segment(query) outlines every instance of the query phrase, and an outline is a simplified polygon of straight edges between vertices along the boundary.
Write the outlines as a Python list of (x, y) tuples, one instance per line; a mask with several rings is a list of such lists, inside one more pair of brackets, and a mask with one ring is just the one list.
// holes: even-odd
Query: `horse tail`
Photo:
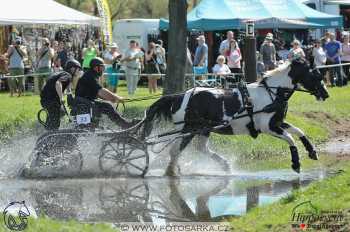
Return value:
[(144, 130), (145, 128), (144, 137), (148, 136), (151, 132), (153, 128), (153, 122), (157, 120), (165, 119), (167, 121), (171, 121), (172, 117), (172, 107), (175, 100), (179, 97), (178, 95), (174, 96), (170, 95), (171, 96), (164, 96), (151, 105), (147, 111), (146, 116)]

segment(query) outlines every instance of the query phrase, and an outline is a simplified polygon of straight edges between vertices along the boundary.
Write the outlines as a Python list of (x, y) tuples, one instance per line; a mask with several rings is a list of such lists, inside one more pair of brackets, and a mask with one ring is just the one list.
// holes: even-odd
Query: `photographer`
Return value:
[(39, 50), (37, 54), (37, 73), (43, 74), (44, 75), (37, 76), (35, 77), (34, 82), (35, 93), (37, 93), (37, 94), (41, 92), (43, 86), (51, 72), (51, 62), (54, 56), (54, 51), (50, 46), (50, 42), (48, 38), (43, 38), (43, 41), (42, 46)]
[(118, 90), (117, 89), (119, 77), (117, 74), (119, 69), (119, 65), (118, 64), (120, 59), (122, 55), (118, 52), (118, 47), (116, 43), (112, 43), (109, 47), (108, 45), (109, 50), (103, 56), (106, 67), (105, 65), (107, 76), (106, 74), (107, 80), (107, 89), (114, 93)]
[(7, 51), (7, 55), (9, 59), (9, 68), (10, 76), (8, 80), (9, 87), (10, 91), (10, 96), (12, 97), (14, 93), (14, 92), (18, 91), (18, 96), (19, 98), (24, 90), (24, 61), (23, 63), (24, 58), (27, 54), (25, 49), (21, 44), (22, 42), (21, 37), (16, 37), (15, 41), (10, 46)]

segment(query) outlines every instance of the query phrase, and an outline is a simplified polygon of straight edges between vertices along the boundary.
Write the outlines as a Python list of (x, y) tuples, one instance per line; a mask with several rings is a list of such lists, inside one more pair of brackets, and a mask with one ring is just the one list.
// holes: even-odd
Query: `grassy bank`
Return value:
[[(333, 230), (328, 229), (320, 230), (306, 230), (309, 231), (350, 231), (350, 164), (348, 163), (342, 166), (345, 171), (338, 175), (322, 181), (312, 183), (307, 189), (301, 190), (295, 190), (286, 197), (271, 205), (252, 209), (247, 215), (240, 218), (231, 219), (232, 231), (249, 232), (269, 232), (274, 231), (278, 232), (301, 231), (299, 226), (303, 223), (310, 228), (313, 226), (323, 223), (329, 227), (333, 226)], [(330, 215), (341, 215), (341, 220), (336, 221), (329, 219), (323, 219), (308, 223), (308, 221), (297, 220), (292, 213), (294, 208), (300, 204), (307, 201), (311, 201), (312, 205), (316, 208), (315, 215), (325, 216)], [(292, 230), (292, 224), (296, 224), (298, 228), (296, 230)], [(338, 225), (342, 225), (339, 229), (334, 227)], [(304, 212), (311, 213), (310, 209)], [(332, 214), (328, 213), (333, 210)], [(341, 211), (335, 213), (333, 211)]]
[[(85, 224), (74, 221), (63, 221), (55, 220), (43, 217), (39, 217), (38, 219), (29, 218), (27, 226), (24, 231), (27, 232), (83, 232), (117, 232), (120, 230), (113, 229), (111, 225), (103, 224)], [(9, 232), (10, 230), (5, 226), (3, 219), (0, 222), (0, 232)], [(0, 214), (2, 219), (4, 214)]]

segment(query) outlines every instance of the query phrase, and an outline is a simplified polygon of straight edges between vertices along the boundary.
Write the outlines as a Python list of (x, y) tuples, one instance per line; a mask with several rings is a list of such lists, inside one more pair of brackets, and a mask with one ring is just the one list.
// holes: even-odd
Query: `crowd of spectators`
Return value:
[[(120, 77), (125, 77), (129, 97), (134, 95), (142, 73), (142, 78), (147, 80), (150, 95), (156, 93), (161, 82), (161, 74), (166, 74), (166, 53), (162, 40), (150, 41), (147, 50), (143, 48), (134, 40), (129, 41), (129, 46), (123, 54), (116, 43), (109, 44), (104, 51), (100, 51), (93, 40), (89, 39), (81, 52), (81, 59), (83, 70), (89, 69), (89, 62), (95, 57), (102, 57), (105, 63), (105, 73), (102, 84), (112, 92), (116, 93)], [(307, 47), (295, 38), (288, 47), (283, 41), (276, 42), (272, 33), (267, 33), (257, 52), (257, 68), (258, 76), (277, 67), (282, 61), (300, 58), (308, 59), (314, 67), (331, 64), (350, 63), (350, 41), (348, 32), (342, 32), (342, 41), (337, 41), (334, 33), (326, 32), (322, 38), (312, 42), (312, 47)], [(187, 48), (187, 66), (192, 67), (191, 71), (187, 69), (187, 73), (191, 72), (200, 78), (206, 78), (206, 73), (213, 73), (221, 82), (225, 82), (225, 77), (229, 74), (241, 74), (244, 63), (242, 59), (242, 53), (239, 45), (239, 41), (235, 39), (235, 34), (231, 31), (227, 31), (225, 39), (221, 41), (216, 59), (216, 63), (209, 68), (209, 49), (204, 35), (199, 35), (196, 39), (196, 48), (192, 51)], [(71, 58), (76, 58), (64, 41), (54, 41), (44, 38), (41, 46), (36, 53), (36, 60), (33, 66), (37, 75), (34, 76), (34, 93), (39, 94), (50, 73), (62, 70), (66, 62)], [(21, 37), (16, 37), (0, 60), (2, 67), (6, 57), (8, 61), (8, 71), (11, 77), (7, 79), (11, 97), (16, 93), (21, 96), (25, 88), (25, 78), (21, 75), (25, 74), (25, 61), (27, 56), (27, 48), (22, 44)], [(350, 73), (348, 66), (319, 69), (330, 86), (346, 86)], [(78, 80), (73, 80), (74, 87)]]

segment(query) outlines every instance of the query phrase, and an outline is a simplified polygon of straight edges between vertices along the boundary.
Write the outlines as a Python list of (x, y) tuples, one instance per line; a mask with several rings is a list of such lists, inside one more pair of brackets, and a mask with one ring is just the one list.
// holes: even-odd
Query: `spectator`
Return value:
[(142, 59), (144, 55), (142, 51), (137, 47), (137, 44), (135, 40), (131, 40), (129, 43), (129, 48), (125, 53), (124, 57), (121, 61), (121, 62), (125, 62), (125, 73), (127, 84), (128, 92), (129, 96), (135, 95), (134, 94), (137, 88), (137, 84), (139, 80), (139, 76), (141, 68), (142, 63)]
[(104, 60), (106, 69), (107, 77), (107, 84), (108, 90), (109, 90), (114, 93), (116, 93), (118, 84), (119, 76), (117, 75), (118, 71), (117, 63), (120, 58), (121, 58), (121, 54), (118, 51), (118, 47), (116, 43), (112, 43), (109, 47), (109, 51), (107, 51), (104, 55)]
[[(325, 52), (321, 45), (321, 41), (320, 40), (316, 40), (315, 43), (312, 53), (312, 54), (314, 58), (314, 65), (315, 67), (325, 65), (327, 60), (327, 57)], [(322, 76), (325, 76), (325, 69), (320, 69)]]
[[(330, 40), (329, 42), (325, 44), (325, 49), (327, 57), (327, 64), (340, 64), (341, 45), (340, 42), (335, 40), (335, 37), (334, 33), (330, 33)], [(333, 67), (332, 69), (331, 67), (330, 77), (330, 81), (332, 86), (342, 86), (343, 82), (341, 72), (341, 67)]]
[(258, 78), (262, 78), (265, 71), (265, 67), (263, 62), (262, 60), (262, 56), (261, 56), (259, 51), (256, 51), (257, 68), (257, 76)]
[[(221, 55), (225, 55), (225, 52), (229, 49), (230, 43), (231, 40), (234, 39), (234, 33), (232, 31), (228, 31), (226, 35), (227, 38), (223, 41), (221, 43), (219, 48), (219, 52)], [(236, 45), (237, 49), (239, 47), (237, 42), (236, 41)]]
[(156, 44), (154, 42), (150, 42), (148, 48), (149, 46), (149, 48), (145, 55), (145, 72), (148, 74), (152, 74), (148, 76), (148, 84), (149, 92), (150, 94), (155, 93), (156, 93), (157, 87), (157, 79), (159, 79), (159, 76), (153, 74), (160, 74), (160, 70), (159, 65), (157, 62), (156, 48)]
[[(347, 32), (343, 34), (342, 52), (341, 61), (343, 63), (350, 63), (350, 51), (349, 32)], [(349, 75), (350, 73), (349, 68), (350, 66), (343, 66), (343, 71), (344, 69), (345, 76), (343, 80), (343, 84), (346, 85), (350, 77)]]
[(230, 42), (229, 47), (226, 51), (225, 54), (227, 60), (227, 64), (231, 71), (231, 73), (242, 73), (241, 68), (241, 64), (240, 62), (242, 58), (240, 49), (237, 47), (237, 43), (233, 38)]
[(325, 47), (325, 45), (330, 41), (330, 37), (331, 33), (330, 32), (326, 32), (325, 34), (321, 39), (321, 45), (324, 49)]
[(53, 42), (52, 40), (51, 47), (54, 51), (54, 56), (52, 60), (53, 67), (53, 71), (56, 72), (60, 71), (59, 67), (57, 65), (57, 61), (56, 63), (57, 57), (57, 56), (59, 48), (59, 42), (55, 40)]
[(208, 47), (206, 43), (205, 44), (205, 39), (204, 35), (200, 35), (197, 39), (198, 43), (198, 46), (196, 47), (194, 59), (193, 63), (194, 67), (194, 73), (197, 74), (203, 74), (207, 73), (208, 59)]
[(219, 75), (222, 86), (225, 86), (226, 82), (226, 75), (230, 73), (231, 73), (231, 71), (229, 67), (225, 64), (225, 56), (221, 55), (220, 54), (217, 58), (216, 62), (217, 62), (212, 69), (212, 72), (215, 74)]
[[(8, 80), (9, 90), (10, 88), (10, 96), (12, 97), (15, 91), (16, 92), (17, 90), (18, 96), (19, 98), (24, 90), (24, 64), (23, 60), (26, 55), (27, 55), (25, 50), (21, 44), (22, 43), (21, 38), (22, 37), (16, 37), (16, 38), (13, 44), (9, 47), (7, 51), (7, 55), (9, 59), (9, 71), (11, 76)], [(14, 76), (18, 76), (16, 77), (12, 77)]]
[(37, 54), (37, 73), (41, 74), (43, 75), (35, 76), (34, 79), (34, 85), (35, 93), (38, 94), (40, 93), (47, 79), (51, 72), (51, 63), (52, 59), (54, 56), (54, 50), (50, 47), (50, 43), (49, 39), (45, 38), (44, 37), (42, 46), (39, 50)]
[(159, 70), (161, 74), (165, 74), (166, 72), (166, 52), (163, 46), (163, 41), (161, 40), (157, 40), (156, 44), (155, 42), (155, 47), (156, 61), (159, 68)]
[(83, 59), (83, 70), (85, 71), (90, 68), (89, 67), (90, 62), (93, 58), (97, 57), (98, 53), (93, 40), (89, 39), (87, 43), (88, 45), (88, 47), (83, 49), (82, 55)]
[(212, 70), (214, 74), (223, 75), (231, 73), (231, 71), (229, 67), (225, 64), (225, 60), (226, 61), (224, 56), (223, 55), (219, 55), (216, 60), (217, 64), (215, 64)]
[(266, 36), (264, 41), (260, 49), (260, 54), (262, 57), (263, 62), (265, 67), (265, 71), (271, 70), (275, 68), (276, 64), (276, 50), (274, 44), (272, 43), (273, 39), (273, 35), (272, 33), (268, 33)]
[(65, 42), (64, 41), (60, 41), (59, 43), (59, 47), (57, 53), (57, 55), (55, 61), (55, 69), (58, 70), (63, 70), (68, 59), (68, 52), (66, 48)]
[(296, 39), (291, 43), (292, 47), (289, 52), (288, 57), (289, 60), (300, 59), (305, 59), (305, 54), (302, 48), (301, 49), (301, 44), (299, 40)]

